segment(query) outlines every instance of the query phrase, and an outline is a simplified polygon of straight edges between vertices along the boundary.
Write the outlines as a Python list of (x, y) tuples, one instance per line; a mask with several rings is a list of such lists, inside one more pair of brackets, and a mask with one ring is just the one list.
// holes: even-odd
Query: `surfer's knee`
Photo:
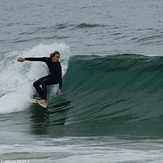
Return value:
[(46, 80), (42, 81), (41, 85), (44, 86), (46, 86)]
[(36, 87), (38, 85), (36, 81), (34, 83), (33, 81), (33, 86)]

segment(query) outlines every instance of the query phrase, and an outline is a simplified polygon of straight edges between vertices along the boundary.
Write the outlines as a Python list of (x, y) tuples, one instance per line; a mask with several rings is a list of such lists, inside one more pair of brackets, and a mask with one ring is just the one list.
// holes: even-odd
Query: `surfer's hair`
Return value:
[(60, 55), (60, 52), (59, 51), (55, 51), (50, 54), (50, 58), (54, 57), (57, 53), (58, 54)]

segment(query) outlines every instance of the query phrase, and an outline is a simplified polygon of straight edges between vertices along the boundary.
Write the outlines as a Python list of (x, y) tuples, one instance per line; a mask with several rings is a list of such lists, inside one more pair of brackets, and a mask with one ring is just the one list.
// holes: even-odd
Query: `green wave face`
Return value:
[[(100, 134), (104, 135), (110, 133), (137, 133), (146, 134), (148, 130), (152, 132), (155, 130), (162, 133), (163, 98), (163, 57), (148, 57), (137, 55), (118, 55), (116, 56), (108, 56), (104, 57), (92, 56), (75, 56), (70, 59), (68, 70), (64, 78), (64, 98), (67, 103), (69, 110), (67, 114), (66, 127), (67, 131), (74, 131), (74, 133), (95, 134)], [(59, 104), (59, 108), (65, 108), (65, 102)]]

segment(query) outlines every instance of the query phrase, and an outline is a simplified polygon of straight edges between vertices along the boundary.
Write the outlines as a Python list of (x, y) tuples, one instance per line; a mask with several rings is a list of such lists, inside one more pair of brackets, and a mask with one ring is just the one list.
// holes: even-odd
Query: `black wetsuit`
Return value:
[[(34, 86), (38, 93), (42, 99), (46, 99), (47, 93), (47, 87), (45, 86), (49, 85), (58, 84), (59, 82), (59, 87), (61, 90), (62, 86), (62, 71), (61, 67), (60, 62), (52, 62), (50, 57), (46, 57), (38, 58), (28, 57), (30, 58), (25, 58), (25, 60), (30, 61), (41, 61), (46, 63), (49, 69), (50, 73), (50, 74), (46, 76), (41, 78), (33, 83)], [(40, 84), (42, 86), (42, 90), (40, 86)]]

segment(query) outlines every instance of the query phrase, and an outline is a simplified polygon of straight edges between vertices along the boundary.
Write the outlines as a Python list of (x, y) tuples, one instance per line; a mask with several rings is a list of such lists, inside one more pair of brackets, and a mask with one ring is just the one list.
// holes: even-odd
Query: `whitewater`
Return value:
[(0, 73), (1, 78), (0, 81), (2, 83), (0, 87), (1, 91), (0, 97), (0, 104), (3, 109), (1, 109), (0, 113), (4, 113), (16, 111), (21, 111), (30, 106), (29, 101), (33, 96), (34, 89), (32, 87), (32, 83), (36, 80), (40, 78), (41, 78), (43, 74), (44, 76), (48, 73), (49, 73), (46, 68), (46, 65), (37, 63), (33, 64), (30, 63), (20, 64), (17, 61), (18, 57), (43, 57), (45, 56), (49, 57), (51, 52), (55, 49), (59, 49), (61, 51), (63, 63), (62, 62), (63, 73), (63, 77), (66, 72), (68, 65), (68, 60), (70, 53), (68, 46), (67, 46), (63, 44), (56, 44), (56, 43), (49, 45), (41, 44), (32, 48), (33, 49), (23, 51), (21, 52), (12, 52), (5, 54), (3, 54), (3, 59), (1, 62), (1, 70), (4, 69)]
[[(45, 162), (52, 163), (80, 163), (84, 162), (101, 163), (163, 163), (163, 158), (162, 154), (163, 148), (163, 63), (163, 35), (162, 28), (163, 2), (160, 0), (124, 0), (117, 1), (111, 0), (94, 1), (90, 0), (84, 1), (51, 1), (39, 0), (19, 1), (21, 0), (0, 2), (0, 11), (1, 15), (0, 24), (0, 105), (0, 162), (10, 161), (9, 162), (20, 160), (20, 162), (41, 163)], [(39, 62), (17, 62), (17, 57), (48, 57), (53, 50), (58, 50), (61, 54), (60, 60), (62, 68), (63, 84), (63, 96), (56, 94), (58, 85), (48, 87), (48, 110), (44, 109), (35, 104), (28, 103), (30, 99), (37, 95), (33, 87), (33, 82), (45, 75), (49, 73), (46, 64)]]

